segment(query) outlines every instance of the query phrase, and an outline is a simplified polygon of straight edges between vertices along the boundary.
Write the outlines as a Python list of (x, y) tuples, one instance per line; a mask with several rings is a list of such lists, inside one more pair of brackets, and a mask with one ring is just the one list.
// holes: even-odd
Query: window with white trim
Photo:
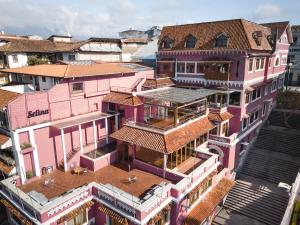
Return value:
[(274, 66), (276, 67), (280, 66), (280, 57), (278, 56), (277, 55), (274, 61)]
[(255, 70), (259, 70), (260, 66), (260, 58), (256, 58)]
[(261, 58), (260, 61), (260, 69), (263, 70), (264, 69), (265, 59), (266, 58)]
[(244, 118), (242, 121), (242, 130), (245, 130), (247, 128), (248, 122), (248, 118)]
[(13, 63), (18, 63), (18, 56), (16, 55), (12, 55)]
[(261, 87), (260, 87), (256, 89), (252, 92), (252, 96), (251, 101), (254, 101), (260, 98), (261, 96)]
[(253, 124), (254, 122), (258, 120), (258, 114), (259, 116), (258, 110), (250, 114), (249, 124)]
[(250, 58), (248, 64), (248, 71), (251, 72), (253, 71), (253, 58)]
[(277, 90), (277, 80), (275, 80), (272, 82), (271, 91), (272, 92), (273, 92)]
[(177, 63), (177, 72), (180, 73), (185, 73), (185, 63)]
[(197, 65), (197, 73), (204, 73), (204, 68), (205, 68), (203, 63), (198, 62)]
[(186, 66), (186, 73), (195, 73), (195, 63), (187, 63)]
[(287, 57), (288, 56), (284, 55), (282, 56), (281, 57), (281, 64), (283, 65), (287, 65)]
[(250, 98), (251, 96), (249, 92), (248, 91), (245, 95), (245, 102), (247, 105), (250, 101)]

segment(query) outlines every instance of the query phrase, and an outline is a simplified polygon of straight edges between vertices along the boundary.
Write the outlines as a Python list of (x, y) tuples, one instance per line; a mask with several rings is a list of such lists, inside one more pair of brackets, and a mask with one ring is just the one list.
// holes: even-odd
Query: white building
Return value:
[(300, 86), (300, 25), (296, 25), (298, 26), (292, 26), (293, 39), (293, 43), (294, 44), (290, 45), (289, 54), (289, 59), (292, 64), (290, 71), (290, 75), (289, 79), (290, 83), (289, 85), (298, 86)]

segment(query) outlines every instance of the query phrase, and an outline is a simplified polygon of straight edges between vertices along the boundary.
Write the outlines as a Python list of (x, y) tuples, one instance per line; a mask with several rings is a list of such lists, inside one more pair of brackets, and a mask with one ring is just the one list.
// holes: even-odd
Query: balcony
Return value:
[(230, 144), (237, 139), (238, 133), (233, 133), (233, 134), (226, 136), (221, 136), (210, 134), (209, 135), (208, 139), (213, 141), (218, 142), (221, 144)]

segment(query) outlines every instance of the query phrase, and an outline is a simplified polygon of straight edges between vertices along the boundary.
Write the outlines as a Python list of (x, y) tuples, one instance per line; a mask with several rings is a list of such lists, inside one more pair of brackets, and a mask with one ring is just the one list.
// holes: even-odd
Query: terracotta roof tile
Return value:
[[(270, 50), (272, 49), (266, 37), (271, 34), (271, 29), (255, 23), (241, 19), (235, 19), (231, 20), (210, 22), (191, 24), (179, 25), (171, 26), (167, 26), (163, 28), (161, 33), (160, 40), (161, 40), (165, 37), (169, 37), (174, 40), (174, 45), (172, 49), (165, 49), (168, 50), (184, 50), (184, 43), (187, 36), (190, 35), (194, 36), (197, 40), (195, 50), (229, 49), (238, 50)], [(215, 47), (215, 40), (217, 36), (222, 33), (226, 34), (229, 38), (229, 43), (227, 47)], [(256, 44), (251, 34), (255, 31), (262, 31), (263, 38), (260, 46)]]
[(210, 216), (212, 212), (215, 208), (222, 200), (225, 196), (231, 189), (234, 185), (234, 181), (224, 178), (205, 196), (205, 197), (197, 206), (196, 205), (185, 219), (183, 225), (196, 225), (201, 224), (202, 221), (206, 218)]
[(0, 146), (7, 142), (8, 141), (10, 137), (4, 134), (0, 134)]
[(231, 113), (227, 112), (220, 113), (216, 112), (210, 112), (208, 116), (209, 120), (213, 121), (222, 122), (227, 120), (233, 118), (233, 115)]
[(136, 96), (132, 96), (131, 94), (122, 93), (118, 92), (111, 92), (103, 98), (103, 101), (108, 102), (124, 105), (135, 106), (142, 105), (143, 103), (140, 99), (140, 98)]
[(18, 93), (13, 92), (4, 90), (2, 89), (0, 89), (0, 109), (2, 109), (2, 108), (7, 106), (9, 102), (13, 100), (19, 96), (21, 95)]
[(189, 142), (195, 139), (201, 135), (206, 133), (214, 127), (208, 119), (207, 117), (198, 120), (174, 130), (166, 133), (161, 133), (127, 125), (110, 135), (113, 138), (127, 142), (146, 148), (156, 151), (164, 153), (170, 153), (177, 150)]
[(22, 38), (13, 38), (1, 37), (0, 35), (0, 41), (4, 41), (8, 43), (0, 47), (0, 52), (11, 52), (9, 53), (18, 52), (29, 52), (40, 53), (40, 52), (44, 53), (63, 52), (77, 50), (83, 45), (88, 42), (86, 41), (72, 42), (54, 42), (47, 40), (37, 40)]
[(18, 68), (4, 69), (0, 71), (6, 73), (25, 74), (35, 76), (46, 76), (50, 77), (69, 78), (76, 77), (93, 76), (104, 75), (124, 73), (133, 73), (134, 70), (125, 67), (120, 64), (116, 63), (94, 63), (96, 64), (84, 65), (50, 64), (37, 65)]
[(170, 78), (166, 77), (168, 78), (151, 79), (146, 79), (145, 83), (143, 84), (143, 88), (152, 88), (150, 89), (164, 86), (172, 86), (176, 84), (174, 80)]
[(10, 174), (14, 167), (15, 166), (8, 165), (1, 161), (0, 162), (0, 170), (1, 170), (6, 174)]

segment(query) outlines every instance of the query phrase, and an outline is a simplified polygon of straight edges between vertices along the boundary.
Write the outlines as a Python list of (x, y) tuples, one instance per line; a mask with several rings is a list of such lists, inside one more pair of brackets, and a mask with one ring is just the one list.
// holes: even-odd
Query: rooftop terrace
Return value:
[[(70, 172), (63, 172), (59, 170), (54, 170), (51, 174), (45, 175), (39, 179), (28, 184), (19, 187), (23, 192), (28, 193), (33, 190), (42, 194), (45, 195), (46, 198), (51, 199), (55, 198), (74, 189), (93, 182), (105, 184), (110, 184), (136, 197), (140, 197), (147, 192), (150, 188), (163, 182), (171, 183), (171, 181), (162, 178), (135, 168), (131, 169), (130, 174), (127, 167), (120, 164), (112, 164), (101, 169), (95, 172), (88, 172), (85, 174), (80, 175), (74, 174)], [(52, 179), (54, 184), (45, 186), (45, 180)], [(134, 176), (138, 179), (133, 183), (129, 183), (129, 177)]]

